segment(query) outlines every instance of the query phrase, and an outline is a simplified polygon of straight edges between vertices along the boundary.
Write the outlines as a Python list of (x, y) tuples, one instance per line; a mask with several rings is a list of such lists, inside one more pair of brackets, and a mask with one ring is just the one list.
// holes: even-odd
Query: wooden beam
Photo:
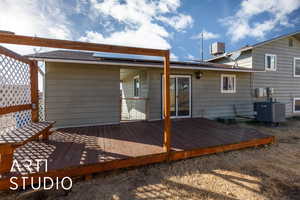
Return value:
[[(30, 64), (31, 62), (30, 60), (12, 51), (2, 46), (0, 46), (0, 54), (2, 54), (6, 56), (10, 57), (14, 59), (25, 63)], [(3, 35), (0, 35), (0, 39), (1, 37)]]
[(31, 89), (31, 102), (33, 106), (32, 107), (32, 122), (38, 122), (39, 120), (39, 109), (38, 84), (38, 68), (37, 61), (32, 61), (30, 64), (30, 71)]
[(10, 113), (22, 111), (26, 110), (30, 110), (32, 107), (32, 105), (30, 104), (24, 104), (26, 105), (21, 105), (6, 107), (1, 107), (0, 110), (0, 115), (8, 114)]
[(164, 94), (163, 92), (164, 98), (164, 113), (163, 111), (164, 117), (164, 141), (163, 145), (164, 149), (166, 152), (170, 152), (171, 146), (171, 129), (170, 110), (170, 76), (169, 78), (170, 72), (170, 56), (169, 51), (165, 54), (164, 59), (164, 85), (163, 83), (164, 90)]
[(256, 147), (262, 145), (270, 144), (274, 143), (275, 139), (275, 137), (274, 136), (270, 136), (270, 137), (258, 139), (254, 139), (249, 141), (245, 141), (234, 144), (223, 145), (210, 147), (194, 149), (195, 150), (190, 150), (171, 152), (170, 155), (170, 160), (174, 161), (183, 159), (195, 157), (203, 155), (207, 155), (217, 153), (229, 151), (242, 149), (252, 147)]
[(94, 43), (83, 42), (63, 40), (52, 39), (37, 37), (24, 36), (20, 35), (6, 34), (0, 34), (0, 43), (23, 45), (36, 46), (56, 48), (69, 49), (80, 50), (95, 51), (113, 53), (132, 54), (152, 56), (164, 56), (167, 50), (152, 49), (144, 48), (130, 47), (114, 45), (110, 45)]

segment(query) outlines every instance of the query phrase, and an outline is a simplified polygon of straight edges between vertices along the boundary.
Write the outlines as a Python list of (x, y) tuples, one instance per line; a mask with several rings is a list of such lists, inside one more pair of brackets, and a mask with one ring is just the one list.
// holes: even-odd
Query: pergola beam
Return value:
[(30, 69), (31, 93), (32, 112), (32, 121), (34, 122), (38, 122), (39, 120), (39, 102), (38, 85), (38, 66), (37, 61), (32, 61), (30, 65)]
[(10, 34), (0, 34), (0, 43), (15, 44), (21, 45), (38, 46), (43, 47), (58, 48), (78, 50), (96, 51), (103, 52), (111, 53), (130, 54), (140, 55), (155, 56), (165, 56), (167, 50), (151, 49), (145, 48), (129, 47), (125, 46), (111, 45), (94, 43), (63, 40), (45, 38), (37, 37), (26, 36)]

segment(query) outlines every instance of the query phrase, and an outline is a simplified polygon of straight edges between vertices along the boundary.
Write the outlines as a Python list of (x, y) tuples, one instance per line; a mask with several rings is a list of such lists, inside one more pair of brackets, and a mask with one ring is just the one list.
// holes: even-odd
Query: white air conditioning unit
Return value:
[(264, 88), (256, 88), (255, 91), (255, 97), (258, 98), (266, 97), (266, 89)]

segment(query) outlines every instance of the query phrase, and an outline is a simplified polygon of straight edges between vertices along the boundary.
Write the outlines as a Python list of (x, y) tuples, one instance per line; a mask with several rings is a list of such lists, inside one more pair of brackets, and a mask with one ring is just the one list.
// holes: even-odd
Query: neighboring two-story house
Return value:
[[(264, 98), (256, 98), (253, 91), (257, 88), (264, 88), (269, 87), (274, 88), (274, 92), (273, 97), (278, 101), (286, 104), (286, 116), (289, 117), (297, 115), (300, 115), (300, 31), (285, 35), (253, 45), (244, 47), (237, 51), (229, 53), (225, 53), (210, 59), (206, 61), (233, 65), (235, 64), (239, 67), (244, 67), (251, 68), (255, 70), (265, 70), (265, 73), (251, 73), (251, 85), (253, 93), (254, 101), (261, 101), (266, 99)], [(229, 57), (233, 55), (239, 55), (237, 59), (234, 61)]]

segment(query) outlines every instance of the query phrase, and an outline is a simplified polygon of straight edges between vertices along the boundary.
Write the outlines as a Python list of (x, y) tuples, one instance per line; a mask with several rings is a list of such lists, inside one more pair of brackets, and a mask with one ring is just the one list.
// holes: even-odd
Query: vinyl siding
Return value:
[[(238, 114), (244, 115), (248, 115), (252, 114), (253, 107), (251, 95), (250, 78), (250, 73), (228, 73), (203, 71), (203, 77), (200, 79), (196, 79), (193, 70), (172, 70), (171, 74), (178, 74), (191, 75), (192, 79), (192, 117), (198, 117), (215, 118), (223, 116), (235, 116), (234, 112), (233, 105), (236, 105), (238, 109)], [(161, 105), (162, 100), (161, 96), (162, 90), (161, 76), (163, 72), (162, 70), (149, 70), (150, 82), (150, 86), (149, 97), (150, 101), (149, 110), (150, 120), (161, 119), (162, 103)], [(236, 74), (237, 78), (237, 92), (234, 94), (222, 94), (220, 86), (221, 78), (221, 74)]]
[[(300, 78), (294, 77), (293, 74), (293, 61), (294, 57), (300, 57), (300, 42), (294, 38), (294, 47), (288, 47), (288, 38), (283, 39), (277, 40), (257, 47), (253, 49), (253, 69), (265, 70), (265, 54), (273, 54), (277, 55), (277, 71), (268, 71), (264, 73), (255, 73), (253, 78), (254, 88), (267, 87), (272, 87), (275, 91), (274, 98), (281, 102), (286, 103), (286, 115), (289, 116), (295, 115), (299, 115), (299, 113), (293, 113), (293, 97), (300, 97)], [(264, 99), (256, 99), (258, 102)]]
[(106, 67), (94, 65), (62, 63), (50, 63), (46, 62), (45, 89), (45, 106), (46, 120), (52, 120), (56, 121), (56, 126), (59, 127), (76, 126), (111, 123), (119, 123), (120, 117), (120, 69), (117, 67)]

